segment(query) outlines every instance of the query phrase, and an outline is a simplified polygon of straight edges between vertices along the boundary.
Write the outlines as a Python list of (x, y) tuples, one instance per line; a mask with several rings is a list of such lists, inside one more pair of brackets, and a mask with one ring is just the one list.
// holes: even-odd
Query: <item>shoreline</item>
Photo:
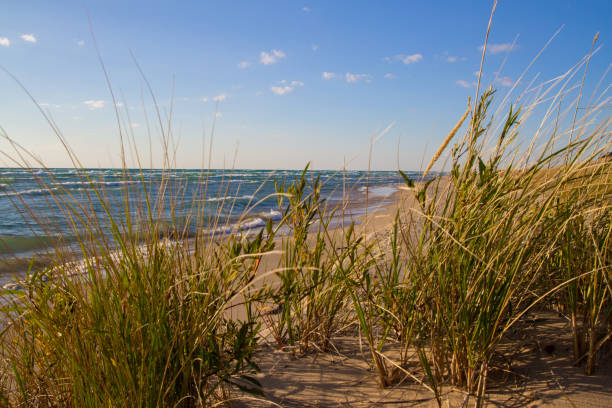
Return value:
[[(330, 231), (340, 230), (352, 222), (359, 226), (372, 214), (396, 206), (396, 201), (401, 195), (401, 185), (397, 184), (370, 187), (374, 189), (394, 190), (391, 194), (366, 198), (365, 193), (359, 189), (355, 189), (350, 193), (346, 202), (341, 201), (329, 202), (336, 209), (343, 207), (341, 214), (333, 217), (332, 224)], [(54, 262), (53, 257), (48, 255), (54, 251), (53, 245), (45, 248), (29, 250), (14, 254), (4, 254), (0, 259), (0, 289), (8, 290), (17, 289), (21, 286), (19, 281), (24, 278), (31, 265), (34, 270), (40, 270), (52, 266)], [(210, 242), (217, 242), (235, 234), (245, 233), (250, 234), (264, 227), (268, 218), (277, 222), (281, 213), (276, 210), (270, 210), (269, 214), (254, 212), (235, 216), (242, 221), (235, 224), (212, 225), (203, 235), (211, 238)], [(64, 265), (72, 264), (77, 271), (70, 275), (83, 274), (84, 262), (82, 255), (76, 255), (75, 259), (67, 261)], [(188, 236), (177, 240), (161, 235), (157, 241), (169, 241), (181, 243), (188, 246), (192, 246), (195, 238)], [(281, 229), (276, 235), (279, 240), (288, 235), (288, 231)], [(46, 238), (34, 237), (23, 237), (30, 240), (37, 240), (41, 241)], [(139, 245), (146, 251), (146, 244)], [(61, 251), (67, 246), (60, 246)], [(354, 195), (360, 196), (354, 200)]]

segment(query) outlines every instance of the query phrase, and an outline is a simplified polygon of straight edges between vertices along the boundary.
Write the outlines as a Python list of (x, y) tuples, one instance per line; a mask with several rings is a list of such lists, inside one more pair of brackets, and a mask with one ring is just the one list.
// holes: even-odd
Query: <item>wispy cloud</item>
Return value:
[(260, 54), (260, 62), (265, 65), (268, 65), (276, 63), (280, 60), (286, 58), (286, 54), (281, 50), (272, 49), (270, 53), (263, 51)]
[(308, 7), (303, 7), (302, 10), (303, 11), (307, 13), (311, 11), (312, 10)]
[(38, 42), (37, 41), (36, 37), (32, 34), (23, 34), (19, 37), (22, 39), (27, 42), (34, 43)]
[(135, 122), (130, 122), (130, 126), (133, 128), (139, 128), (140, 126), (140, 124)]
[(216, 118), (222, 118), (223, 116), (224, 115), (220, 112), (216, 112), (215, 115)]
[(289, 82), (285, 80), (281, 80), (283, 81), (280, 81), (280, 85), (274, 86), (273, 86), (269, 89), (274, 93), (278, 95), (284, 95), (293, 92), (297, 87), (301, 87), (304, 86), (304, 83), (300, 81), (293, 81)]
[(314, 50), (314, 52), (318, 51), (319, 47), (319, 45), (313, 43), (311, 46), (313, 52)]
[(457, 80), (455, 83), (460, 86), (466, 88), (472, 88), (473, 85), (470, 83), (464, 80)]
[(247, 61), (242, 61), (237, 64), (237, 65), (239, 68), (244, 69), (248, 68), (251, 64)]
[(62, 108), (61, 107), (61, 105), (57, 104), (44, 103), (40, 103), (39, 106), (42, 107), (50, 107), (58, 109)]
[(226, 93), (222, 93), (218, 95), (213, 97), (212, 100), (216, 102), (221, 102), (227, 100), (229, 97), (230, 96)]
[(394, 61), (399, 61), (406, 65), (410, 64), (417, 63), (423, 59), (423, 58), (422, 54), (417, 53), (415, 54), (408, 55), (402, 54), (398, 54), (392, 57), (385, 57), (385, 61), (389, 63), (393, 62)]
[(365, 79), (366, 82), (370, 82), (371, 75), (367, 74), (355, 74), (348, 72), (345, 75), (346, 82), (349, 83), (355, 83)]
[[(517, 46), (512, 44), (513, 43), (501, 43), (497, 44), (488, 44), (487, 47), (487, 51), (491, 54), (498, 54), (500, 53), (513, 51), (517, 49)], [(482, 45), (478, 48), (481, 52), (484, 48), (484, 45)]]
[(337, 77), (337, 74), (332, 72), (323, 72), (322, 74), (322, 78), (326, 80), (329, 80)]
[(503, 87), (510, 87), (514, 85), (514, 80), (512, 80), (512, 78), (505, 76), (507, 77), (501, 77), (496, 79), (496, 82), (500, 84)]
[(84, 101), (83, 104), (87, 105), (90, 110), (93, 110), (103, 108), (105, 105), (105, 101), (103, 100), (86, 100), (88, 101)]
[(228, 99), (229, 98), (229, 94), (225, 93), (221, 93), (221, 94), (211, 97), (203, 96), (205, 97), (200, 98), (200, 101), (206, 103), (210, 101), (217, 102), (222, 102)]
[(384, 76), (385, 79), (395, 79), (396, 77), (397, 76), (391, 73), (386, 73)]
[(79, 47), (83, 47), (85, 45), (85, 41), (83, 40), (79, 40), (78, 39), (77, 44)]
[(464, 57), (457, 57), (453, 55), (449, 55), (448, 57), (444, 57), (444, 59), (446, 62), (450, 62), (451, 64), (455, 62), (464, 61), (468, 58)]
[(10, 40), (8, 38), (4, 37), (0, 37), (0, 46), (9, 47), (10, 45)]
[(448, 63), (454, 63), (464, 61), (468, 60), (467, 59), (467, 58), (463, 56), (451, 55), (450, 56), (448, 51), (445, 51), (441, 54), (435, 54), (434, 57), (437, 60), (442, 61)]

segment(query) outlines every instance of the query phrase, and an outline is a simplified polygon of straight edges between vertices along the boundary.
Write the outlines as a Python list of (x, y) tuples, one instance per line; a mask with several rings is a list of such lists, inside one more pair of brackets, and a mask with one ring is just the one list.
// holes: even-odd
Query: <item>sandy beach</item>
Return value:
[[(438, 407), (434, 394), (412, 378), (404, 375), (397, 385), (384, 389), (379, 386), (363, 336), (355, 324), (333, 341), (333, 352), (313, 353), (298, 357), (287, 350), (282, 350), (264, 328), (256, 357), (262, 371), (255, 377), (261, 382), (267, 401), (256, 401), (247, 395), (243, 401), (237, 398), (235, 407), (298, 407), (321, 408), (344, 407), (350, 408), (381, 407)], [(560, 313), (543, 308), (537, 308), (524, 316), (521, 321), (505, 338), (500, 348), (500, 354), (491, 370), (491, 377), (485, 399), (487, 406), (502, 407), (609, 407), (612, 403), (612, 349), (607, 349), (598, 364), (596, 375), (586, 376), (582, 367), (575, 366), (571, 358), (571, 339), (568, 320)], [(404, 214), (416, 205), (413, 189), (400, 188), (393, 196), (393, 201), (360, 218), (355, 231), (379, 242), (388, 241), (397, 211)], [(466, 391), (448, 385), (442, 389), (443, 407), (463, 407), (468, 402)], [(265, 257), (260, 272), (264, 274), (278, 265), (279, 253)], [(230, 315), (235, 318), (244, 318), (244, 310), (232, 307)], [(384, 351), (392, 358), (395, 354), (392, 346)], [(416, 353), (413, 357), (414, 368), (419, 365)], [(273, 285), (276, 279), (272, 277), (266, 283)]]

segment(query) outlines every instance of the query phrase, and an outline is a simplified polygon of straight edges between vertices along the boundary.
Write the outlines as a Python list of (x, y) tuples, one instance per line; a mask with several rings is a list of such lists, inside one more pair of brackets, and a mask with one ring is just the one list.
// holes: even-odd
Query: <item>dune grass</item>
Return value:
[[(579, 65), (536, 95), (532, 103), (502, 104), (492, 113), (495, 91), (488, 89), (474, 101), (427, 168), (448, 152), (447, 173), (426, 181), (405, 179), (410, 201), (399, 206), (391, 228), (371, 236), (354, 224), (331, 228), (331, 221), (343, 209), (327, 207), (319, 179), (310, 180), (307, 170), (293, 183), (277, 182), (275, 195), (283, 219), (251, 234), (237, 229), (219, 237), (209, 233), (220, 226), (220, 212), (211, 216), (203, 199), (190, 214), (179, 216), (182, 201), (207, 197), (206, 182), (193, 198), (170, 192), (168, 165), (154, 195), (142, 172), (124, 172), (125, 185), (121, 202), (114, 202), (86, 175), (68, 147), (82, 181), (91, 185), (85, 200), (76, 200), (68, 193), (51, 192), (49, 198), (70, 223), (73, 244), (61, 238), (48, 252), (52, 265), (31, 268), (22, 287), (3, 291), (0, 366), (0, 402), (11, 407), (156, 406), (191, 407), (226, 405), (239, 398), (265, 398), (257, 378), (257, 348), (263, 337), (296, 356), (338, 350), (338, 335), (360, 336), (368, 350), (368, 361), (381, 387), (399, 386), (407, 381), (419, 384), (442, 405), (444, 387), (463, 388), (478, 407), (486, 402), (487, 380), (506, 333), (534, 307), (557, 310), (569, 319), (575, 364), (583, 364), (587, 375), (596, 372), (599, 353), (612, 338), (612, 172), (610, 118), (605, 91), (592, 108), (571, 121), (568, 129), (560, 131), (561, 118), (548, 114), (559, 108), (569, 80)], [(553, 89), (558, 89), (534, 135), (525, 135), (522, 125), (548, 98)], [(30, 168), (34, 159), (13, 142), (15, 164)], [(261, 259), (272, 253), (279, 254), (277, 263), (264, 270)], [(14, 205), (24, 217), (36, 220), (36, 215), (17, 200)], [(161, 132), (165, 147), (171, 145), (170, 134)], [(105, 209), (103, 217), (93, 211), (94, 203)], [(231, 312), (241, 308), (244, 316), (236, 319)], [(195, 225), (195, 236), (187, 233), (189, 225)], [(119, 217), (110, 208), (124, 208)], [(39, 178), (40, 188), (52, 188)], [(174, 163), (169, 150), (165, 163)], [(169, 222), (160, 215), (171, 213)]]

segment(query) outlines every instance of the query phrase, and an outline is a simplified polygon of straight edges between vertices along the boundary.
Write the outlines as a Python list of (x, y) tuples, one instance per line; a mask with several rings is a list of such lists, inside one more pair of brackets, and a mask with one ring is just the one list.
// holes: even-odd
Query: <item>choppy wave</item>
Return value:
[(70, 187), (76, 187), (76, 191), (84, 191), (87, 189), (92, 189), (96, 187), (117, 187), (129, 184), (136, 184), (140, 182), (133, 180), (109, 181), (99, 181), (94, 180), (90, 181), (83, 181), (85, 182), (78, 181), (56, 182), (52, 184), (53, 187), (38, 188), (15, 191), (5, 191), (10, 186), (6, 184), (0, 184), (0, 189), (4, 189), (0, 193), (0, 197), (4, 196), (8, 197), (13, 196), (40, 195), (44, 195), (64, 192), (73, 189)]
[(0, 197), (4, 196), (9, 197), (13, 196), (34, 195), (44, 195), (60, 191), (62, 189), (56, 188), (45, 188), (41, 189), (32, 189), (20, 191), (4, 191), (0, 193)]
[(396, 185), (384, 185), (382, 186), (363, 186), (358, 189), (359, 192), (365, 193), (367, 192), (369, 196), (375, 197), (379, 197), (384, 198), (389, 197), (399, 190)]
[[(268, 220), (280, 220), (281, 214), (277, 211), (278, 203), (277, 198), (271, 197), (275, 191), (274, 181), (289, 182), (300, 177), (302, 170), (228, 170), (216, 169), (172, 170), (150, 169), (28, 169), (0, 168), (0, 236), (14, 236), (32, 237), (31, 227), (37, 225), (35, 221), (24, 220), (23, 206), (36, 215), (46, 226), (61, 229), (71, 223), (54, 203), (49, 204), (45, 199), (52, 194), (71, 194), (60, 201), (81, 201), (93, 189), (104, 189), (105, 194), (99, 199), (108, 200), (109, 205), (102, 205), (96, 197), (88, 201), (87, 211), (91, 216), (106, 220), (110, 216), (123, 217), (127, 210), (133, 213), (145, 206), (143, 198), (147, 194), (156, 209), (156, 222), (173, 224), (177, 214), (187, 220), (192, 212), (201, 210), (201, 202), (206, 202), (204, 214), (212, 220), (216, 214), (223, 218), (223, 224), (212, 226), (191, 225), (185, 227), (195, 229), (210, 228), (209, 233), (244, 231), (263, 227)], [(354, 170), (339, 172), (327, 171), (309, 171), (307, 179), (318, 177), (325, 181), (321, 188), (322, 197), (334, 203), (345, 198), (339, 192), (345, 184), (352, 191), (365, 191), (364, 184), (369, 180), (369, 196), (380, 198), (367, 204), (371, 206), (377, 201), (385, 201), (395, 190), (393, 186), (402, 181), (397, 172), (368, 172)], [(129, 183), (136, 190), (136, 194), (130, 194), (129, 201), (125, 201), (122, 190)], [(250, 214), (242, 214), (248, 204), (255, 205)], [(350, 198), (360, 200), (366, 196), (359, 192)], [(20, 250), (17, 244), (16, 253)]]
[(254, 200), (256, 196), (252, 195), (245, 195), (241, 196), (235, 196), (215, 197), (209, 198), (204, 200), (204, 201), (209, 202), (224, 201), (245, 200)]
[(282, 215), (279, 211), (271, 209), (269, 211), (257, 213), (253, 216), (248, 216), (236, 222), (204, 230), (203, 232), (208, 235), (227, 234), (246, 231), (265, 226), (268, 220), (277, 221), (281, 219)]
[(141, 182), (137, 180), (126, 180), (110, 181), (93, 180), (89, 181), (77, 181), (57, 182), (53, 185), (66, 187), (69, 186), (80, 186), (78, 187), (98, 185), (103, 186), (119, 186), (127, 184), (136, 184)]

